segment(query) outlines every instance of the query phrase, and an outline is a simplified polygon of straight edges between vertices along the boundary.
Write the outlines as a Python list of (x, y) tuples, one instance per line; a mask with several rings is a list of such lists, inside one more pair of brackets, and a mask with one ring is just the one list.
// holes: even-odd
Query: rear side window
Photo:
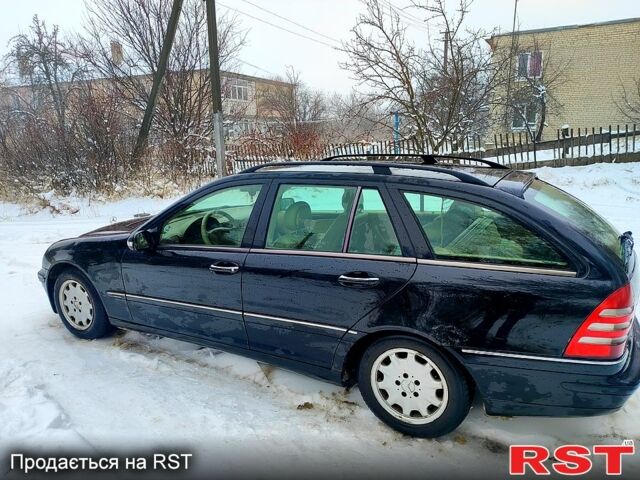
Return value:
[(619, 258), (623, 258), (619, 234), (614, 227), (579, 200), (565, 192), (545, 182), (535, 179), (524, 195), (526, 200), (544, 207), (557, 216), (570, 222), (585, 235), (611, 251)]
[(515, 220), (493, 209), (470, 202), (441, 196), (418, 193), (405, 192), (404, 196), (415, 215), (432, 248), (435, 258), (472, 262), (554, 268), (555, 269), (568, 269), (568, 263), (551, 244)]
[(378, 190), (366, 188), (361, 191), (353, 224), (348, 249), (348, 253), (371, 254), (397, 256), (401, 255), (401, 249), (388, 212)]

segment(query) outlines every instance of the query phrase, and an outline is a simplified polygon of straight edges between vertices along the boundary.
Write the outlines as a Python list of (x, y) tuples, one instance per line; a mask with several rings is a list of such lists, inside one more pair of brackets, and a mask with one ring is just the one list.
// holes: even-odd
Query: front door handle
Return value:
[(378, 284), (380, 280), (378, 277), (371, 277), (367, 275), (352, 273), (347, 273), (339, 276), (338, 281), (341, 284), (347, 286), (374, 286)]
[(225, 274), (235, 274), (239, 272), (240, 268), (238, 264), (231, 262), (222, 261), (214, 264), (210, 265), (209, 269), (211, 272)]

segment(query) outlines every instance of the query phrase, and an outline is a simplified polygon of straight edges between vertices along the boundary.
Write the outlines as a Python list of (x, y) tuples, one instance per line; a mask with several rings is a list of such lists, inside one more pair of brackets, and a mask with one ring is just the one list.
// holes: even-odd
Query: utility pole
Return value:
[(448, 58), (449, 42), (450, 32), (448, 29), (443, 32), (439, 32), (443, 34), (444, 34), (444, 66), (443, 64), (445, 74), (447, 73), (448, 65)]
[(161, 49), (159, 61), (157, 69), (153, 76), (153, 82), (140, 130), (132, 155), (134, 159), (139, 158), (146, 146), (155, 108), (157, 102), (157, 98), (167, 66), (177, 27), (183, 0), (174, 0), (166, 32)]
[(508, 75), (507, 80), (506, 102), (504, 119), (506, 128), (509, 128), (509, 123), (511, 103), (511, 89), (512, 79), (514, 75), (513, 67), (513, 60), (516, 55), (516, 26), (517, 12), (518, 0), (514, 0), (514, 7), (512, 28), (511, 41), (511, 49), (509, 55), (509, 65), (507, 75)]
[(399, 145), (400, 135), (399, 131), (400, 119), (399, 113), (400, 112), (397, 111), (393, 112), (394, 118), (393, 123), (394, 145), (394, 154), (399, 154)]
[(212, 102), (214, 133), (214, 139), (216, 151), (216, 158), (217, 172), (219, 177), (225, 176), (225, 153), (222, 102), (221, 93), (221, 85), (217, 36), (217, 26), (216, 19), (215, 0), (206, 0), (206, 12), (208, 32), (209, 52), (209, 64), (210, 80), (212, 95)]

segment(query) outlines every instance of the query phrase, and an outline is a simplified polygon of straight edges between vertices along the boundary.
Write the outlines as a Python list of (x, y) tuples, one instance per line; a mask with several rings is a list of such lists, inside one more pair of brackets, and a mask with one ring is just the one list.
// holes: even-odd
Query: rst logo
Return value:
[(548, 462), (551, 456), (550, 452), (546, 447), (537, 445), (510, 445), (509, 468), (510, 475), (524, 475), (529, 472), (538, 475), (550, 475), (552, 471), (546, 466), (550, 463), (551, 469), (556, 473), (562, 475), (582, 475), (591, 471), (596, 456), (603, 458), (607, 475), (622, 475), (623, 456), (635, 454), (635, 446), (633, 440), (626, 440), (620, 445), (595, 445), (591, 451), (588, 447), (580, 445), (564, 445), (557, 448), (553, 451), (553, 461)]

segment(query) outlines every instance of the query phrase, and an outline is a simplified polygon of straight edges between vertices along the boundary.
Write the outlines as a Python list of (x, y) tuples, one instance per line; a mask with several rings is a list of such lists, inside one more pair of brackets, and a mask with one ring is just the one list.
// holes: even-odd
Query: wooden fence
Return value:
[[(515, 168), (523, 169), (545, 166), (583, 165), (604, 162), (617, 162), (640, 161), (640, 132), (636, 124), (628, 125), (557, 130), (554, 139), (537, 142), (532, 141), (525, 132), (512, 132), (485, 136), (475, 135), (446, 141), (436, 153), (449, 154), (487, 159)], [(345, 144), (332, 144), (301, 150), (297, 150), (287, 145), (278, 143), (233, 145), (227, 147), (227, 171), (236, 173), (247, 168), (273, 162), (288, 161), (309, 161), (339, 155), (384, 154), (392, 155), (398, 153), (434, 153), (428, 145), (422, 145), (411, 139), (404, 139), (397, 142), (391, 141), (365, 142)], [(204, 161), (203, 172), (211, 175), (215, 174), (215, 158), (208, 157)]]

